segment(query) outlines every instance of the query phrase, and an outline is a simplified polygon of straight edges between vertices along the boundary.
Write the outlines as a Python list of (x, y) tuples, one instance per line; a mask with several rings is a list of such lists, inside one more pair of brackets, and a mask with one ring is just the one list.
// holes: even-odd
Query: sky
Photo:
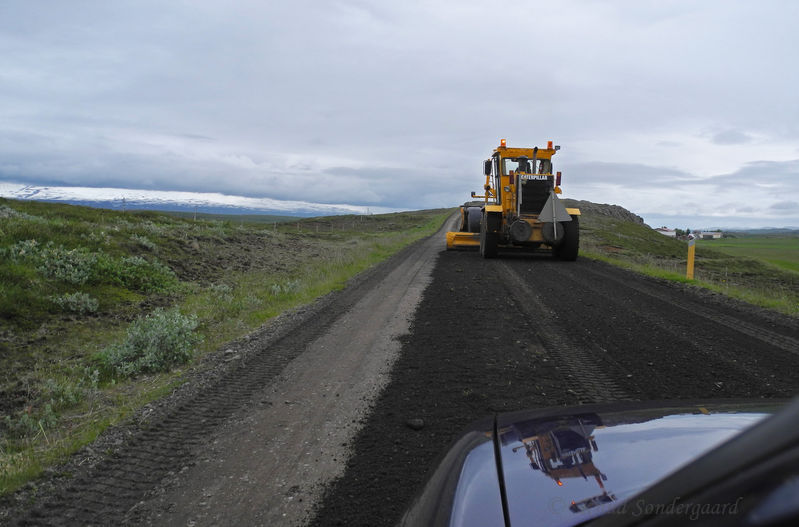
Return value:
[(553, 163), (563, 174), (563, 196), (623, 206), (640, 215), (653, 227), (799, 227), (799, 3), (791, 0), (613, 1), (506, 2), (387, 0), (291, 1), (5, 0), (0, 4), (0, 183), (214, 193), (279, 200), (343, 204), (391, 210), (456, 206), (483, 187), (482, 162), (505, 137), (509, 146), (544, 146), (549, 139), (562, 146)]

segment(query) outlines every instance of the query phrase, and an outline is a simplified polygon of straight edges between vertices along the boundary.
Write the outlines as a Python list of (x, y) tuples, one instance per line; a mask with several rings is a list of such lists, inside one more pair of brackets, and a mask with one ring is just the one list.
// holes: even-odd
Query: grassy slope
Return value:
[[(766, 259), (760, 259), (757, 251), (748, 252), (745, 245), (740, 246), (737, 254), (728, 253), (714, 242), (698, 243), (695, 265), (695, 279), (692, 284), (718, 291), (751, 303), (777, 310), (790, 315), (799, 316), (799, 273), (771, 265)], [(689, 282), (685, 277), (687, 242), (666, 237), (644, 225), (594, 213), (587, 212), (581, 218), (581, 255), (605, 261), (654, 276), (684, 282)], [(784, 240), (776, 244), (782, 247), (779, 260), (785, 258), (785, 247), (791, 247), (791, 242)], [(790, 258), (796, 258), (795, 252)]]
[[(203, 342), (195, 352), (195, 358), (253, 330), (280, 312), (345, 285), (351, 277), (438, 228), (451, 211), (427, 211), (368, 216), (339, 216), (268, 224), (244, 221), (240, 218), (195, 221), (157, 212), (122, 212), (59, 204), (0, 199), (0, 268), (0, 444), (0, 494), (12, 490), (96, 437), (103, 429), (130, 414), (132, 410), (168, 392), (182, 380), (183, 370), (126, 380), (113, 377), (98, 364), (97, 353), (121, 337), (132, 320), (160, 306), (178, 306), (183, 313), (197, 315)], [(80, 313), (58, 305), (53, 298), (80, 292), (98, 301), (97, 311)], [(76, 280), (74, 276), (88, 260), (92, 272)], [(132, 281), (138, 271), (153, 271)]]

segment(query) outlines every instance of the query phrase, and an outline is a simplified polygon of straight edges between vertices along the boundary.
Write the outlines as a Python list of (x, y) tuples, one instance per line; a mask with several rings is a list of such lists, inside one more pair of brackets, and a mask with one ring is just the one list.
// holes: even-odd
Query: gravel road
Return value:
[(387, 387), (377, 401), (368, 421), (356, 437), (344, 476), (329, 486), (312, 525), (380, 526), (395, 525), (436, 460), (467, 424), (491, 413), (529, 408), (621, 400), (639, 400), (791, 397), (799, 393), (799, 325), (797, 321), (678, 284), (646, 278), (605, 264), (583, 259), (573, 263), (554, 262), (551, 257), (508, 255), (498, 260), (484, 260), (474, 253), (446, 252), (439, 257), (430, 287), (426, 290)]
[(152, 408), (136, 422), (109, 432), (90, 451), (52, 477), (29, 506), (30, 492), (21, 495), (2, 518), (20, 525), (132, 524), (163, 525), (389, 525), (395, 523), (437, 458), (468, 422), (495, 412), (598, 401), (691, 398), (789, 397), (799, 393), (799, 325), (797, 321), (680, 285), (653, 280), (586, 259), (566, 264), (541, 255), (513, 255), (486, 261), (473, 252), (444, 252), (441, 233), (412, 246), (361, 277), (355, 285), (286, 316), (209, 358), (205, 369), (176, 394)]

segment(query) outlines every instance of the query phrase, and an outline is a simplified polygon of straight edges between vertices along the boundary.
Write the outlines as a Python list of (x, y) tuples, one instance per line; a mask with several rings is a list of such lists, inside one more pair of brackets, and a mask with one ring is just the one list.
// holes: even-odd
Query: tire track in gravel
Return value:
[(660, 301), (687, 311), (692, 314), (724, 326), (735, 331), (754, 338), (787, 352), (799, 355), (799, 339), (774, 330), (770, 330), (751, 323), (740, 316), (732, 316), (717, 309), (709, 309), (700, 305), (688, 298), (684, 298), (681, 302), (676, 303), (667, 295), (653, 287), (630, 283), (621, 280), (610, 273), (604, 272), (596, 268), (590, 268), (589, 272), (603, 279), (610, 280), (618, 284)]
[[(704, 297), (699, 292), (669, 283), (660, 283), (643, 276), (585, 259), (568, 266), (543, 259), (535, 262), (535, 273), (529, 276), (533, 288), (545, 296), (550, 308), (558, 312), (573, 334), (587, 346), (596, 346), (623, 368), (616, 373), (617, 380), (626, 369), (632, 391), (640, 398), (679, 396), (687, 390), (686, 381), (705, 385), (718, 397), (766, 396), (790, 396), (796, 385), (792, 379), (775, 373), (796, 368), (799, 362), (794, 354), (774, 344), (771, 338), (760, 339), (735, 331), (726, 324), (715, 323), (713, 312), (736, 320), (746, 316), (757, 322), (761, 333), (774, 334), (765, 325), (791, 332), (789, 319), (781, 325), (777, 314), (771, 314), (772, 320), (764, 320), (746, 306), (737, 306), (729, 300)], [(685, 367), (701, 358), (701, 369)], [(708, 313), (708, 317), (696, 316), (695, 309)], [(590, 310), (578, 309), (580, 303), (590, 306)], [(629, 354), (628, 349), (640, 349), (638, 354)]]
[(543, 350), (551, 355), (557, 364), (563, 365), (569, 370), (567, 388), (579, 398), (580, 403), (602, 402), (634, 399), (609, 376), (604, 371), (600, 359), (606, 352), (594, 344), (586, 346), (582, 343), (576, 343), (568, 336), (574, 332), (574, 328), (564, 326), (561, 322), (516, 270), (510, 267), (507, 262), (499, 261), (497, 267), (504, 279), (504, 286), (509, 296), (515, 300), (515, 305), (528, 320), (534, 323), (534, 327)]
[[(720, 377), (724, 375), (724, 370), (734, 370), (736, 377), (747, 376), (753, 378), (759, 378), (759, 362), (764, 360), (763, 356), (769, 356), (768, 360), (772, 365), (784, 362), (785, 356), (782, 350), (763, 350), (759, 356), (748, 353), (740, 353), (741, 345), (740, 336), (723, 330), (706, 332), (701, 321), (698, 322), (691, 312), (682, 312), (674, 309), (666, 319), (663, 315), (663, 309), (675, 306), (674, 302), (656, 301), (641, 305), (635, 310), (629, 311), (628, 319), (632, 321), (632, 325), (644, 328), (657, 328), (657, 331), (669, 335), (671, 341), (678, 348), (691, 355), (700, 355), (705, 357), (705, 367), (718, 372)], [(567, 280), (575, 286), (604, 297), (607, 304), (619, 309), (624, 309), (624, 300), (642, 289), (633, 285), (628, 295), (619, 294), (618, 290), (608, 288), (608, 281), (598, 280), (593, 275), (595, 262), (585, 262), (580, 267), (578, 272), (569, 272), (561, 267), (555, 267), (550, 271), (561, 280)], [(773, 377), (769, 376), (762, 376), (761, 380), (766, 387), (773, 382)], [(660, 365), (658, 369), (662, 373), (669, 370)], [(684, 372), (680, 371), (676, 375), (683, 376)], [(618, 279), (609, 282), (618, 284)], [(723, 383), (718, 388), (722, 393)]]

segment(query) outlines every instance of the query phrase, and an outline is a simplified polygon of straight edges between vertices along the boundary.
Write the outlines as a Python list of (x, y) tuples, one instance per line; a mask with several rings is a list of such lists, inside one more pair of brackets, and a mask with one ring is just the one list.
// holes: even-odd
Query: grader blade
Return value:
[(447, 232), (447, 250), (466, 249), (466, 250), (473, 249), (479, 249), (480, 244), (479, 233), (457, 232)]

